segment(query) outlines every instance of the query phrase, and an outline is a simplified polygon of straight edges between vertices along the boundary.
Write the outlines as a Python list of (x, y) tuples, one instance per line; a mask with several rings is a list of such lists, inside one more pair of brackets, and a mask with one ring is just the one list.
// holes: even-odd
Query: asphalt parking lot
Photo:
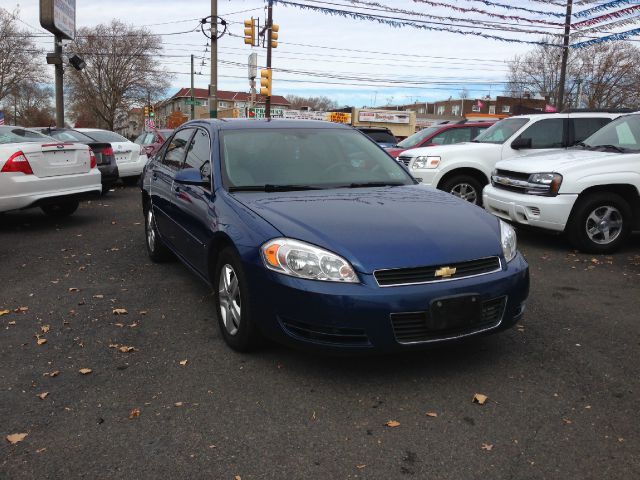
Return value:
[[(368, 479), (640, 479), (640, 434), (637, 417), (640, 382), (637, 360), (640, 356), (640, 236), (635, 235), (627, 248), (611, 257), (575, 254), (561, 238), (519, 231), (520, 248), (530, 262), (532, 288), (526, 316), (518, 327), (497, 335), (417, 353), (372, 357), (326, 357), (272, 345), (252, 355), (238, 354), (226, 347), (218, 331), (209, 290), (179, 263), (151, 264), (146, 254), (138, 188), (128, 186), (86, 205), (67, 220), (51, 220), (38, 210), (0, 215), (0, 312), (10, 311), (0, 316), (0, 434), (0, 479), (84, 478), (249, 479), (363, 478)], [(11, 444), (5, 437), (26, 432), (21, 442)], [(471, 401), (476, 393), (489, 397), (483, 405)]]

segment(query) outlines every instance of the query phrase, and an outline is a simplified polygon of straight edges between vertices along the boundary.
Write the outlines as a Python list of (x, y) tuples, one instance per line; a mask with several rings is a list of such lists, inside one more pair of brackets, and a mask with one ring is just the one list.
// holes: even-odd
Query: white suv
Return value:
[(528, 225), (558, 232), (565, 232), (573, 245), (582, 251), (594, 253), (606, 253), (618, 249), (632, 230), (640, 228), (640, 112), (618, 118), (575, 147), (565, 152), (551, 154), (531, 155), (522, 159), (499, 162), (492, 176), (492, 184), (487, 186), (483, 193), (484, 205), (487, 210), (497, 216), (518, 224)]
[(484, 186), (488, 184), (491, 173), (498, 161), (538, 152), (544, 152), (566, 148), (583, 140), (621, 114), (617, 113), (593, 112), (595, 113), (568, 113), (525, 115), (501, 120), (482, 133), (473, 141), (454, 145), (418, 148), (403, 152), (398, 158), (421, 182), (451, 193), (475, 204), (481, 204), (481, 193)]

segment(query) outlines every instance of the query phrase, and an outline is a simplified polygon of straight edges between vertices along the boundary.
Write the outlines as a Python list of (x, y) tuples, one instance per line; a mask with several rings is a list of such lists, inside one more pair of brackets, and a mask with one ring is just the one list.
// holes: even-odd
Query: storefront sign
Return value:
[(371, 111), (361, 110), (358, 114), (358, 122), (383, 123), (408, 124), (410, 123), (410, 116), (408, 113), (387, 111)]
[(76, 0), (40, 0), (40, 22), (42, 27), (55, 35), (71, 40), (75, 39), (76, 21)]

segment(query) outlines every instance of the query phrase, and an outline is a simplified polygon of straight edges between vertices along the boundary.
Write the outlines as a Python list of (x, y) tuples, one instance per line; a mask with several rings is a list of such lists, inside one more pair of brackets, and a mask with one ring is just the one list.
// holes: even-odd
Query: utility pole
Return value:
[(210, 118), (217, 118), (217, 81), (218, 77), (217, 68), (217, 54), (218, 50), (217, 39), (217, 0), (211, 0), (211, 78), (209, 88), (209, 96)]
[[(272, 29), (273, 21), (272, 17), (273, 1), (269, 0), (268, 7), (267, 30), (267, 62), (266, 67), (269, 72), (271, 72), (272, 64)], [(270, 120), (271, 117), (271, 95), (267, 95), (265, 102), (265, 117)]]
[(194, 56), (195, 55), (191, 54), (191, 88), (190, 97), (191, 103), (190, 114), (191, 112), (190, 119), (194, 121), (195, 115), (195, 107), (194, 84)]
[(55, 65), (55, 87), (56, 109), (56, 126), (59, 128), (64, 128), (64, 104), (63, 81), (64, 70), (62, 60), (62, 37), (58, 35), (55, 35), (54, 40), (54, 53), (59, 61)]
[(563, 45), (563, 49), (559, 84), (558, 95), (556, 106), (558, 111), (562, 111), (564, 102), (566, 74), (568, 59), (569, 48), (571, 27), (572, 7), (573, 0), (567, 0)]
[(578, 78), (577, 81), (578, 85), (578, 89), (576, 103), (576, 108), (581, 108), (582, 102), (583, 83), (583, 79)]

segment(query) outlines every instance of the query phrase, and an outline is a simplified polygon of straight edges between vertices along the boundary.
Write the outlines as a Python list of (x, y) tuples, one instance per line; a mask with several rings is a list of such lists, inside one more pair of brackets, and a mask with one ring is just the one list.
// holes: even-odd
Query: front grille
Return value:
[(503, 176), (518, 180), (524, 181), (528, 181), (530, 174), (499, 169), (497, 170), (496, 171), (496, 175), (499, 176)]
[(499, 271), (502, 267), (498, 257), (491, 257), (481, 259), (451, 264), (445, 266), (456, 270), (454, 274), (446, 278), (440, 276), (436, 276), (436, 272), (446, 265), (412, 268), (380, 270), (375, 271), (374, 275), (379, 286), (391, 286), (434, 282), (453, 279), (457, 279)]
[(298, 337), (305, 340), (334, 345), (344, 345), (363, 346), (370, 345), (370, 342), (364, 330), (365, 329), (347, 328), (342, 328), (314, 325), (282, 318), (280, 320), (285, 330), (294, 337)]
[(498, 169), (491, 178), (491, 182), (494, 187), (500, 189), (518, 193), (526, 193), (537, 192), (544, 193), (548, 192), (550, 187), (546, 185), (538, 184), (529, 182), (529, 174)]
[(472, 322), (472, 326), (433, 330), (429, 328), (427, 321), (428, 321), (429, 311), (401, 313), (395, 313), (391, 314), (391, 321), (395, 337), (398, 343), (408, 343), (432, 341), (458, 337), (480, 332), (495, 327), (500, 324), (504, 313), (507, 297), (500, 297), (482, 302), (481, 317), (474, 322)]
[(407, 167), (409, 166), (410, 162), (412, 157), (408, 156), (399, 156), (398, 159), (398, 161), (402, 163)]

